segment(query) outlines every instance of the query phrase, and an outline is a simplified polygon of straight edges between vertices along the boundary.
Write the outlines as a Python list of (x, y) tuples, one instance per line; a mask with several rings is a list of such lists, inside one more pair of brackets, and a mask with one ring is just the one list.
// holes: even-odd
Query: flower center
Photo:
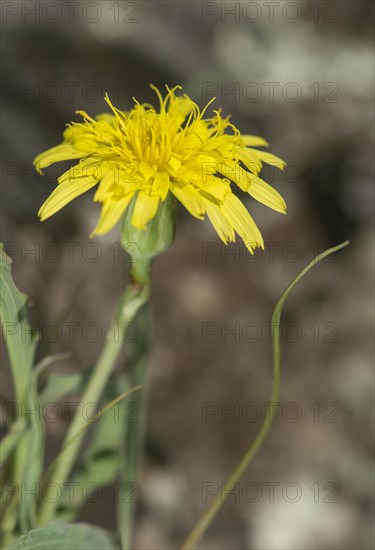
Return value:
[(159, 114), (154, 111), (150, 111), (136, 112), (127, 119), (124, 126), (122, 135), (125, 148), (132, 151), (137, 160), (147, 162), (147, 164), (160, 170), (166, 167), (172, 155), (174, 142), (178, 129), (166, 112)]

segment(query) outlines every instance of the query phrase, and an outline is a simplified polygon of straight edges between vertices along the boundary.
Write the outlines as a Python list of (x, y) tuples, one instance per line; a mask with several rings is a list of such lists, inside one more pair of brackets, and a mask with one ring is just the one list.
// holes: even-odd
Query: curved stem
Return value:
[(304, 275), (316, 264), (331, 254), (343, 248), (349, 244), (348, 240), (337, 246), (329, 249), (318, 256), (290, 283), (277, 303), (272, 316), (272, 321), (271, 328), (272, 332), (273, 354), (273, 384), (271, 397), (265, 418), (257, 435), (245, 454), (223, 485), (220, 492), (212, 501), (195, 526), (181, 547), (181, 550), (194, 550), (215, 517), (223, 506), (235, 485), (239, 480), (249, 465), (254, 456), (263, 443), (271, 428), (274, 418), (274, 405), (278, 403), (280, 387), (280, 319), (283, 306), (287, 298), (291, 291)]

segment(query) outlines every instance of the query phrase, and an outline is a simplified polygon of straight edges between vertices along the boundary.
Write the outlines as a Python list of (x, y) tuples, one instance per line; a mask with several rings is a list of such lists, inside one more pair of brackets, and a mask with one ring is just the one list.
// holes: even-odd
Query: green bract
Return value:
[(135, 204), (135, 198), (123, 217), (121, 228), (121, 243), (126, 252), (131, 255), (132, 263), (131, 274), (136, 283), (144, 283), (146, 279), (153, 258), (167, 250), (173, 243), (175, 235), (176, 219), (176, 201), (173, 195), (169, 193), (164, 202), (160, 203), (157, 213), (149, 223), (146, 230), (142, 230), (135, 227), (131, 222), (132, 214)]

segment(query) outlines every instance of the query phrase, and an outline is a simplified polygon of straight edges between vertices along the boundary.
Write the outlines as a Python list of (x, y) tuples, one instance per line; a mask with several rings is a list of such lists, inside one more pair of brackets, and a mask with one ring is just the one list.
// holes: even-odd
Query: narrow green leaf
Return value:
[[(40, 479), (43, 467), (44, 449), (44, 424), (40, 412), (40, 404), (33, 372), (33, 366), (37, 337), (27, 322), (27, 296), (18, 290), (14, 283), (11, 272), (11, 261), (4, 252), (4, 247), (1, 242), (0, 249), (0, 316), (2, 323), (3, 334), (9, 357), (16, 402), (15, 404), (17, 423), (26, 426), (23, 430), (16, 428), (11, 429), (10, 434), (20, 430), (20, 437), (16, 442), (12, 436), (4, 441), (5, 449), (4, 453), (8, 459), (13, 458), (13, 477), (11, 481), (18, 487), (22, 486), (29, 491), (34, 491)], [(12, 517), (17, 513), (21, 531), (28, 531), (34, 524), (36, 513), (36, 497), (21, 498), (21, 490), (11, 502), (4, 506), (3, 520), (5, 524), (14, 527), (15, 523)], [(9, 536), (11, 532), (4, 535)]]
[[(70, 480), (70, 484), (63, 493), (61, 503), (56, 511), (58, 519), (62, 519), (70, 521), (75, 519), (87, 496), (82, 489), (89, 486), (94, 482), (93, 490), (98, 486), (103, 487), (109, 485), (114, 482), (119, 470), (119, 458), (120, 448), (124, 441), (124, 435), (125, 425), (122, 418), (120, 418), (120, 407), (114, 407), (112, 411), (108, 411), (107, 414), (102, 414), (95, 424), (92, 436), (85, 445), (85, 451), (82, 458), (81, 464)], [(70, 492), (70, 487), (77, 487), (73, 500)]]
[(192, 531), (182, 545), (180, 550), (194, 550), (210, 525), (219, 512), (230, 495), (233, 488), (246, 470), (257, 452), (261, 447), (272, 426), (274, 418), (274, 405), (278, 403), (279, 399), (280, 383), (280, 364), (281, 360), (280, 343), (280, 319), (283, 307), (287, 298), (292, 290), (308, 271), (318, 263), (328, 256), (347, 246), (350, 241), (346, 241), (332, 248), (328, 249), (319, 255), (304, 269), (295, 278), (286, 289), (277, 303), (272, 316), (271, 328), (272, 332), (273, 354), (273, 374), (272, 393), (267, 412), (259, 431), (255, 439), (250, 445), (245, 454), (222, 486), (221, 490), (218, 494), (210, 503), (208, 507), (198, 521)]
[(13, 423), (8, 433), (4, 437), (1, 442), (0, 463), (1, 468), (5, 463), (11, 454), (14, 450), (22, 435), (26, 427), (24, 422), (20, 418), (17, 421)]
[(14, 283), (11, 272), (11, 259), (5, 254), (3, 243), (0, 243), (0, 316), (2, 324), (3, 335), (7, 348), (11, 364), (14, 385), (18, 406), (22, 403), (28, 390), (35, 351), (37, 340), (36, 334), (31, 329), (26, 320), (26, 316), (28, 297), (23, 293), (18, 290)]
[(74, 393), (80, 393), (82, 377), (81, 373), (73, 373), (67, 374), (51, 373), (48, 377), (47, 385), (40, 394), (40, 399), (43, 407), (49, 403), (55, 403), (61, 400), (64, 396), (73, 394)]
[[(124, 425), (115, 421), (114, 417), (107, 413), (124, 399), (134, 392), (141, 390), (141, 386), (136, 386), (125, 391), (110, 402), (88, 421), (75, 436), (68, 440), (45, 474), (43, 481), (47, 482), (54, 470), (64, 458), (64, 454), (74, 442), (81, 439), (88, 428), (98, 421), (97, 429), (94, 433), (94, 437), (83, 460), (83, 465), (71, 482), (78, 483), (81, 489), (94, 481), (96, 485), (103, 486), (111, 483), (118, 472), (119, 459), (118, 455), (122, 440), (121, 435), (124, 429)], [(74, 518), (83, 501), (83, 490), (77, 491), (78, 497), (72, 502), (68, 488), (61, 499), (60, 510), (55, 511), (55, 516), (70, 520)], [(116, 435), (118, 440), (113, 440)]]

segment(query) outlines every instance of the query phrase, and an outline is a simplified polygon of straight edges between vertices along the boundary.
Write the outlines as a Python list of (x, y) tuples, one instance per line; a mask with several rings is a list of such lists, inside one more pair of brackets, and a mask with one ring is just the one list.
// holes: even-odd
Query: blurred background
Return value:
[[(350, 238), (351, 246), (314, 269), (295, 290), (284, 310), (282, 338), (282, 387), (279, 413), (270, 436), (201, 544), (201, 549), (371, 549), (374, 543), (372, 498), (373, 296), (373, 45), (371, 1), (286, 0), (269, 2), (134, 1), (2, 1), (2, 238), (12, 259), (15, 282), (32, 300), (31, 320), (53, 352), (71, 351), (71, 357), (53, 368), (58, 372), (72, 372), (92, 366), (100, 350), (115, 301), (126, 279), (126, 257), (120, 252), (118, 229), (91, 242), (88, 237), (100, 213), (88, 193), (41, 225), (36, 212), (52, 190), (64, 166), (51, 166), (42, 177), (35, 173), (31, 161), (40, 152), (60, 142), (65, 123), (79, 119), (74, 110), (85, 109), (91, 116), (108, 110), (103, 98), (106, 90), (117, 107), (126, 110), (137, 100), (156, 102), (149, 85), (180, 85), (201, 107), (216, 95), (215, 109), (221, 107), (243, 133), (262, 135), (271, 143), (270, 150), (289, 163), (284, 173), (266, 168), (262, 176), (283, 194), (288, 206), (287, 216), (280, 216), (249, 198), (243, 199), (267, 241), (265, 251), (250, 257), (240, 242), (225, 248), (208, 222), (197, 221), (180, 207), (177, 235), (173, 247), (155, 262), (153, 274), (153, 334), (146, 453), (140, 488), (135, 549), (177, 548), (254, 437), (264, 416), (271, 389), (272, 353), (269, 328), (273, 307), (290, 280), (321, 250)], [(109, 488), (98, 501), (87, 504), (80, 519), (112, 529), (116, 525), (113, 492)], [(49, 425), (49, 447), (52, 454), (61, 440), (69, 420), (67, 415)], [(64, 324), (57, 336), (51, 324), (65, 312), (66, 323), (76, 323), (74, 336)], [(2, 399), (11, 400), (12, 388), (5, 372)]]

